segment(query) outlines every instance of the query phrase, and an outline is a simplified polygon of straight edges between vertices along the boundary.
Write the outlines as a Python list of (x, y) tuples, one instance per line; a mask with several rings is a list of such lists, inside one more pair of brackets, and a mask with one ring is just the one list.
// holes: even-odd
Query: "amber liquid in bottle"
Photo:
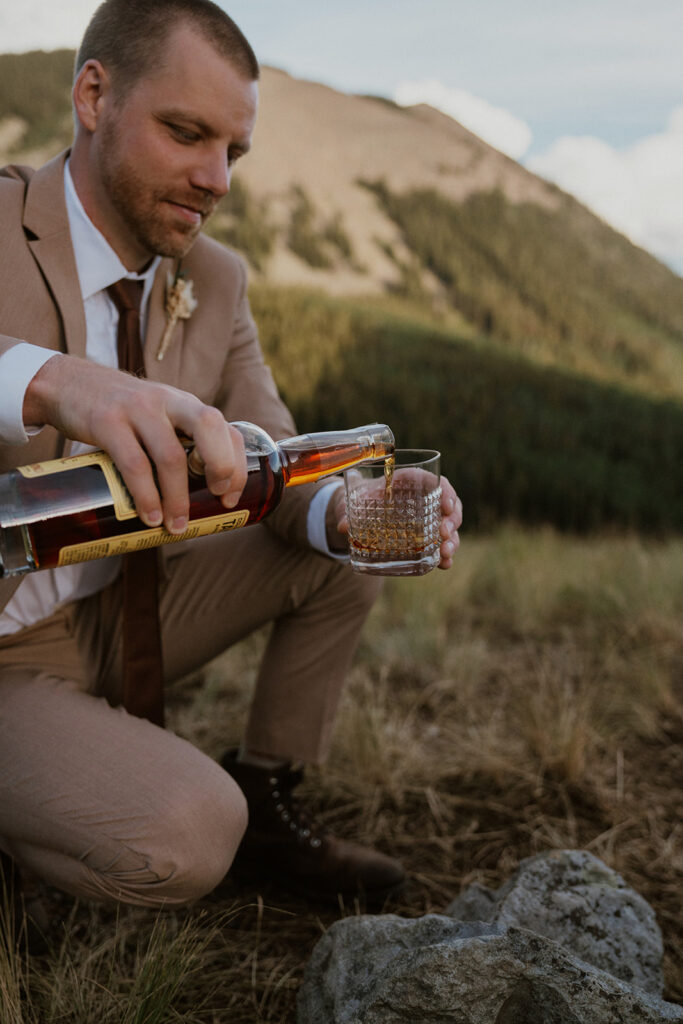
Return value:
[[(64, 563), (63, 551), (75, 548), (85, 552), (81, 546), (110, 539), (113, 547), (128, 551), (127, 540), (131, 535), (149, 531), (148, 544), (143, 537), (134, 545), (138, 549), (201, 535), (194, 521), (216, 516), (225, 517), (227, 511), (216, 496), (209, 491), (204, 478), (190, 475), (190, 526), (181, 536), (167, 534), (160, 540), (136, 515), (124, 521), (118, 519), (109, 494), (107, 504), (61, 515), (25, 525), (37, 569), (53, 568)], [(246, 485), (235, 512), (244, 510), (248, 515), (245, 522), (236, 522), (240, 526), (260, 521), (277, 503), (284, 485), (283, 480), (273, 471), (267, 456), (252, 457)], [(85, 476), (94, 477), (95, 467), (83, 467), (52, 476), (18, 481), (18, 488), (24, 498), (67, 504), (73, 499), (73, 485), (88, 491), (89, 483)], [(118, 554), (117, 550), (105, 550), (102, 546), (101, 555)], [(101, 483), (93, 480), (91, 486), (101, 490)], [(73, 479), (77, 473), (82, 480)], [(88, 560), (75, 557), (73, 561)]]
[(361, 450), (358, 443), (334, 444), (315, 450), (293, 443), (299, 439), (280, 442), (279, 447), (283, 460), (283, 471), (287, 485), (303, 484), (316, 481), (328, 475), (342, 472), (346, 469), (358, 464)]
[[(311, 482), (372, 458), (385, 456), (394, 447), (391, 432), (377, 424), (360, 430), (294, 437), (257, 453), (247, 451), (248, 479), (237, 506), (229, 510), (209, 491), (204, 476), (189, 471), (190, 508), (188, 529), (181, 535), (170, 535), (164, 528), (150, 529), (139, 519), (121, 479), (111, 461), (106, 458), (106, 473), (101, 461), (69, 468), (67, 459), (58, 471), (25, 476), (19, 469), (0, 478), (0, 502), (17, 513), (3, 517), (0, 576), (76, 563), (218, 532), (223, 532), (262, 521), (278, 504), (286, 487)], [(360, 431), (373, 431), (371, 444)]]

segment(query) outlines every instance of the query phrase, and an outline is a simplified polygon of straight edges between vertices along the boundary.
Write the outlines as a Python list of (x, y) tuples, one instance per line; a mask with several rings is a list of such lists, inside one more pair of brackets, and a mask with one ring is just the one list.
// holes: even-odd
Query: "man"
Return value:
[[(95, 14), (79, 50), (73, 94), (76, 129), (72, 148), (41, 169), (7, 168), (0, 180), (3, 244), (0, 256), (0, 472), (92, 445), (110, 452), (144, 521), (181, 535), (188, 521), (187, 467), (178, 432), (191, 437), (206, 466), (207, 484), (228, 509), (235, 506), (247, 475), (243, 444), (229, 421), (250, 419), (278, 438), (296, 432), (262, 357), (246, 297), (245, 273), (239, 259), (198, 232), (228, 188), (235, 163), (249, 149), (256, 116), (258, 65), (249, 45), (233, 22), (209, 0), (106, 0)], [(19, 584), (0, 580), (0, 825), (0, 846), (24, 871), (76, 895), (146, 905), (182, 904), (211, 890), (227, 872), (239, 847), (242, 861), (273, 881), (317, 894), (387, 892), (401, 882), (404, 870), (391, 858), (322, 833), (301, 817), (291, 796), (299, 777), (291, 762), (321, 762), (326, 755), (339, 693), (365, 617), (377, 594), (376, 581), (353, 574), (334, 554), (344, 549), (340, 488), (324, 485), (294, 489), (265, 525), (160, 549), (159, 608), (166, 680), (183, 676), (266, 622), (274, 624), (258, 677), (243, 746), (217, 763), (177, 736), (122, 709), (122, 584), (118, 560), (110, 559), (34, 574)], [(120, 371), (116, 340), (127, 315), (115, 291), (119, 280), (139, 282), (146, 379)], [(166, 330), (165, 289), (181, 272), (193, 285), (198, 307), (173, 328), (165, 358), (157, 360), (159, 341)], [(452, 487), (444, 480), (442, 568), (450, 567), (462, 510)]]

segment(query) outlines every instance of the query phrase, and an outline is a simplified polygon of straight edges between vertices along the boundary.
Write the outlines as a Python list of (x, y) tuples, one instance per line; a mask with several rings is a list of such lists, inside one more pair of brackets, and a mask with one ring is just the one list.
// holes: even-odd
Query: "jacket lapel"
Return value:
[(27, 233), (28, 244), (52, 293), (62, 318), (67, 353), (82, 357), (86, 355), (86, 329), (82, 298), (70, 234), (64, 193), (63, 176), (67, 150), (32, 175), (27, 187), (24, 211), (24, 227)]

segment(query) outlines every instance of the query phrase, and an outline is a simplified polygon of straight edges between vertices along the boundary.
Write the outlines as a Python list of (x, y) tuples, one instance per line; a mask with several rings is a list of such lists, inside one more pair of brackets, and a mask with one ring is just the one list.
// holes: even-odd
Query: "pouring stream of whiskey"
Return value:
[(392, 499), (393, 489), (393, 477), (395, 465), (395, 458), (394, 454), (390, 454), (385, 458), (384, 467), (385, 489), (385, 502), (390, 503)]

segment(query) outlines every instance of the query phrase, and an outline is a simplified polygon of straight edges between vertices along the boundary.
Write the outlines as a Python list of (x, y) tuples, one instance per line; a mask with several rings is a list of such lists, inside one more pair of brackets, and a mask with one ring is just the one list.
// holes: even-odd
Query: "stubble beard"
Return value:
[(122, 153), (115, 124), (110, 123), (103, 127), (102, 138), (104, 158), (101, 162), (101, 180), (108, 199), (116, 214), (136, 243), (150, 255), (180, 259), (190, 250), (201, 230), (201, 225), (182, 224), (178, 220), (171, 229), (159, 212), (168, 208), (162, 193), (151, 187), (137, 171), (135, 167), (116, 155)]

